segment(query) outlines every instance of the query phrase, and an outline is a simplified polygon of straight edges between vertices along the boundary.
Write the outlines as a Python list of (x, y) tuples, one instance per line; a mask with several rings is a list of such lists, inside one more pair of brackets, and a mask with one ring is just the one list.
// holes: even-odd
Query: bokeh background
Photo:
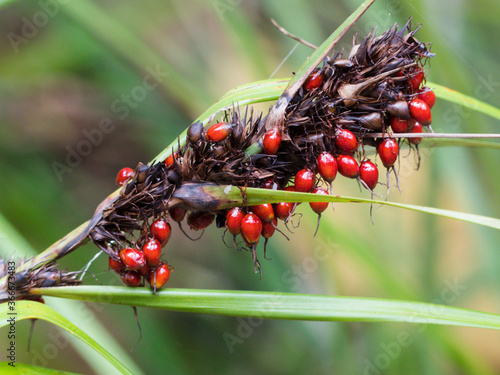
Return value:
[[(99, 202), (115, 189), (114, 181), (118, 169), (151, 160), (201, 113), (229, 89), (256, 80), (290, 76), (312, 51), (301, 45), (280, 65), (297, 43), (285, 37), (270, 24), (271, 17), (291, 32), (319, 45), (362, 1), (209, 0), (120, 2), (99, 0), (70, 2), (40, 1), (0, 1), (0, 158), (1, 214), (20, 235), (17, 248), (7, 247), (12, 234), (0, 233), (2, 255), (42, 250), (91, 217)], [(270, 241), (268, 251), (273, 261), (264, 261), (262, 281), (253, 272), (250, 254), (225, 247), (221, 240), (222, 231), (211, 227), (198, 242), (189, 241), (176, 227), (164, 255), (175, 268), (168, 286), (177, 287), (275, 291), (401, 299), (431, 302), (498, 313), (500, 309), (500, 238), (495, 230), (453, 220), (386, 207), (374, 207), (372, 225), (367, 205), (337, 204), (334, 214), (330, 209), (323, 215), (318, 235), (313, 237), (317, 219), (304, 203), (299, 210), (303, 215), (289, 242), (277, 233)], [(337, 323), (252, 320), (139, 309), (143, 338), (131, 353), (139, 335), (132, 308), (105, 304), (84, 304), (47, 298), (47, 303), (78, 324), (137, 373), (276, 374), (494, 374), (500, 372), (500, 335), (494, 331), (466, 328), (377, 323)], [(337, 47), (349, 49), (354, 32), (363, 37), (375, 26), (380, 33), (396, 22), (402, 25), (410, 18), (423, 25), (416, 37), (432, 44), (433, 58), (428, 79), (500, 107), (499, 26), (500, 2), (488, 0), (432, 1), (379, 0)], [(499, 217), (499, 151), (449, 147), (421, 150), (422, 164), (417, 172), (415, 155), (403, 149), (400, 168), (401, 193), (392, 188), (389, 200)], [(43, 322), (36, 323), (30, 354), (26, 353), (30, 323), (21, 321), (18, 325), (18, 361), (79, 373), (116, 373), (98, 354), (57, 328)], [(498, 132), (498, 121), (438, 99), (433, 111), (433, 129), (445, 132)], [(80, 270), (96, 254), (96, 248), (88, 244), (60, 261), (67, 269)], [(119, 276), (107, 271), (107, 257), (101, 256), (90, 269), (103, 284), (120, 285)], [(357, 184), (340, 177), (334, 183), (336, 194), (369, 197)], [(157, 87), (145, 90), (144, 78), (154, 70), (161, 81)], [(97, 284), (90, 275), (84, 282)], [(0, 334), (3, 348), (7, 336)], [(98, 132), (104, 122), (107, 132)]]

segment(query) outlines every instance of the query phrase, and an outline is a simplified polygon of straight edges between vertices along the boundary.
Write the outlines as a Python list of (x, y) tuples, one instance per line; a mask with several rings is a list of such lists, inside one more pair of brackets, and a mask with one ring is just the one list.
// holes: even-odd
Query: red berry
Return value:
[(186, 214), (187, 211), (185, 209), (178, 207), (174, 207), (170, 209), (169, 210), (169, 214), (173, 221), (177, 222), (181, 222), (184, 218)]
[(338, 169), (339, 173), (344, 176), (350, 178), (356, 178), (359, 174), (359, 166), (357, 162), (352, 156), (348, 155), (340, 155), (337, 157)]
[(423, 126), (427, 126), (431, 124), (432, 120), (431, 111), (429, 107), (426, 102), (421, 99), (416, 98), (412, 100), (409, 104), (410, 113), (413, 118)]
[[(423, 131), (422, 125), (420, 123), (416, 122), (412, 130), (411, 129), (411, 133), (422, 133)], [(409, 138), (410, 142), (415, 145), (419, 144), (421, 142), (422, 138)]]
[(137, 271), (140, 275), (145, 276), (149, 275), (149, 274), (151, 270), (150, 266), (147, 264), (146, 264)]
[(259, 240), (262, 230), (262, 223), (258, 216), (251, 213), (246, 215), (243, 219), (241, 223), (241, 229), (242, 235), (248, 244), (256, 244)]
[(242, 232), (241, 231), (241, 222), (246, 214), (238, 207), (234, 207), (227, 213), (226, 220), (226, 226), (231, 234), (236, 235), (237, 235)]
[(319, 156), (317, 160), (317, 168), (320, 175), (324, 180), (330, 183), (334, 180), (337, 174), (338, 167), (337, 160), (331, 154), (327, 152), (322, 152)]
[(159, 241), (162, 246), (164, 246), (168, 241), (170, 237), (171, 233), (171, 228), (170, 224), (166, 221), (162, 219), (158, 219), (152, 223), (150, 230), (151, 235), (157, 240)]
[(280, 131), (277, 127), (271, 129), (266, 132), (264, 136), (263, 143), (264, 152), (268, 155), (273, 155), (277, 154), (277, 152), (280, 146), (281, 142), (281, 136)]
[(262, 231), (261, 235), (265, 238), (267, 239), (271, 237), (274, 233), (276, 228), (275, 228), (277, 224), (277, 218), (274, 218), (273, 221), (265, 222), (262, 223)]
[(124, 185), (129, 178), (131, 178), (134, 172), (131, 168), (125, 167), (120, 170), (117, 175), (116, 180), (117, 185), (122, 186)]
[(310, 75), (306, 80), (303, 87), (307, 91), (313, 90), (314, 89), (320, 87), (323, 82), (323, 72), (318, 68), (317, 68), (312, 71)]
[(233, 128), (233, 124), (222, 122), (223, 123), (218, 123), (211, 126), (208, 130), (206, 136), (207, 140), (215, 142), (219, 142), (225, 140), (232, 132)]
[(153, 289), (156, 290), (161, 288), (166, 284), (169, 279), (171, 271), (170, 270), (167, 264), (163, 263), (162, 263), (152, 272), (150, 272), (148, 281)]
[(420, 90), (419, 91), (418, 98), (424, 101), (428, 105), (431, 110), (433, 106), (434, 106), (436, 98), (434, 91), (433, 91), (426, 87), (425, 87)]
[(396, 141), (391, 138), (389, 138), (382, 141), (378, 147), (378, 152), (380, 156), (382, 162), (386, 168), (392, 167), (397, 159), (399, 152), (399, 147)]
[(187, 222), (191, 229), (196, 231), (204, 229), (208, 227), (213, 222), (215, 217), (214, 215), (207, 212), (201, 211), (197, 211), (195, 212), (191, 212), (187, 218)]
[(143, 267), (146, 263), (146, 259), (144, 255), (140, 250), (133, 248), (125, 248), (120, 251), (120, 258), (123, 263), (128, 270), (138, 270)]
[(424, 78), (424, 73), (422, 69), (420, 68), (419, 67), (409, 80), (410, 86), (412, 87), (413, 91), (417, 91), (419, 89), (420, 85)]
[[(315, 213), (320, 214), (328, 208), (329, 202), (309, 202), (309, 204), (311, 208)], [(314, 188), (311, 192), (311, 193), (323, 195), (329, 195), (329, 194), (325, 189), (319, 188)]]
[(173, 165), (174, 161), (174, 157), (176, 160), (178, 156), (178, 154), (177, 152), (173, 152), (175, 153), (166, 158), (164, 162), (167, 168), (168, 168)]
[(290, 216), (292, 212), (294, 207), (294, 203), (290, 202), (281, 202), (279, 203), (274, 206), (275, 216), (279, 219), (284, 221)]
[(121, 274), (121, 276), (122, 282), (126, 285), (132, 287), (136, 287), (140, 285), (141, 281), (141, 275), (138, 273), (134, 271), (126, 271)]
[(109, 268), (114, 271), (118, 273), (120, 273), (125, 270), (125, 266), (121, 260), (116, 260), (111, 257), (109, 257)]
[(161, 245), (159, 241), (155, 239), (151, 239), (145, 243), (142, 249), (143, 252), (146, 259), (147, 264), (151, 266), (155, 266), (159, 264), (160, 259), (161, 255)]
[(409, 127), (408, 122), (407, 120), (403, 120), (398, 118), (399, 117), (391, 117), (390, 121), (391, 125), (391, 127), (394, 133), (405, 133), (407, 132)]
[(361, 181), (363, 181), (370, 190), (372, 190), (376, 187), (378, 180), (379, 174), (378, 169), (376, 165), (370, 161), (365, 161), (361, 163), (360, 168), (360, 177)]
[(272, 177), (270, 177), (264, 180), (263, 188), (268, 189), (272, 189), (274, 185), (274, 178)]
[(309, 170), (305, 169), (303, 169), (298, 172), (297, 173), (295, 177), (295, 190), (298, 192), (307, 192), (311, 191), (314, 186), (314, 183), (315, 177), (314, 173)]
[(269, 222), (273, 220), (274, 218), (274, 212), (273, 208), (271, 204), (262, 204), (260, 205), (252, 206), (251, 208), (252, 212), (256, 214), (261, 220), (265, 222)]
[(358, 141), (355, 135), (350, 131), (346, 129), (342, 129), (336, 133), (335, 139), (335, 143), (338, 148), (344, 152), (349, 153), (353, 152), (357, 149), (358, 145)]

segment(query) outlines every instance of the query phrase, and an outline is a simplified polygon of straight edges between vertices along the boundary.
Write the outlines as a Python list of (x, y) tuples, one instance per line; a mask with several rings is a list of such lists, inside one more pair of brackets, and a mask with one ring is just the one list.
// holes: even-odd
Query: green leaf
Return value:
[(418, 147), (458, 147), (481, 148), (486, 148), (500, 150), (500, 143), (496, 142), (487, 141), (483, 141), (475, 139), (461, 139), (439, 138), (423, 138)]
[(10, 375), (8, 374), (17, 375), (21, 374), (24, 375), (32, 374), (41, 375), (77, 375), (77, 373), (62, 371), (21, 363), (16, 362), (15, 367), (11, 366), (6, 362), (0, 362), (0, 373), (4, 375)]
[(136, 288), (96, 286), (69, 287), (36, 289), (34, 293), (58, 297), (98, 302), (102, 301), (103, 295), (111, 296), (110, 303), (163, 309), (174, 311), (270, 319), (326, 321), (391, 322), (399, 322), (467, 326), (481, 328), (500, 329), (500, 315), (428, 303), (367, 298), (312, 295), (290, 293), (188, 289), (166, 289), (154, 296), (149, 288)]
[(16, 315), (11, 315), (13, 311), (9, 311), (9, 304), (7, 303), (0, 304), (0, 327), (8, 326), (10, 318), (15, 317), (16, 321), (27, 319), (41, 319), (57, 325), (80, 339), (95, 350), (118, 369), (122, 374), (134, 374), (129, 370), (125, 366), (98, 343), (79, 328), (61, 315), (55, 310), (42, 303), (30, 301), (15, 301), (15, 310)]

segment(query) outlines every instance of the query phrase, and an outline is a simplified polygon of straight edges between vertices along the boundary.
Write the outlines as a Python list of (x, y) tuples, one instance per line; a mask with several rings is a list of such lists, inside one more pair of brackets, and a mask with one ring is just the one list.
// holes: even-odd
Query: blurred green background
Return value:
[[(41, 251), (90, 217), (100, 201), (115, 189), (114, 179), (119, 168), (151, 160), (212, 103), (233, 87), (257, 80), (290, 76), (312, 51), (300, 45), (280, 68), (276, 69), (296, 44), (276, 30), (269, 21), (271, 17), (291, 32), (318, 45), (361, 3), (350, 1), (267, 1), (213, 0), (119, 2), (113, 1), (41, 1), (0, 1), (0, 120), (0, 187), (0, 212), (36, 251)], [(405, 299), (443, 304), (499, 313), (500, 309), (500, 238), (495, 230), (442, 218), (385, 207), (373, 207), (373, 226), (367, 205), (337, 204), (335, 212), (325, 211), (317, 237), (313, 237), (317, 217), (303, 204), (298, 210), (304, 215), (289, 242), (277, 233), (270, 241), (268, 251), (273, 261), (263, 261), (263, 279), (254, 274), (250, 255), (225, 247), (221, 240), (222, 230), (210, 228), (199, 242), (191, 242), (176, 227), (164, 254), (175, 269), (168, 286), (177, 287), (258, 290)], [(500, 372), (500, 336), (498, 332), (478, 329), (397, 324), (335, 323), (253, 320), (139, 309), (143, 338), (131, 353), (139, 335), (132, 308), (124, 306), (70, 303), (47, 298), (47, 303), (75, 322), (138, 373), (229, 374), (332, 374), (494, 374)], [(434, 43), (429, 79), (500, 107), (498, 65), (500, 49), (498, 44), (500, 3), (492, 0), (412, 1), (379, 0), (336, 48), (349, 50), (354, 32), (363, 37), (375, 26), (380, 33), (396, 22), (403, 25), (409, 17), (423, 25), (417, 36), (421, 41)], [(499, 217), (499, 151), (451, 148), (421, 149), (422, 165), (417, 173), (414, 155), (403, 149), (400, 168), (401, 194), (393, 188), (389, 200)], [(43, 322), (36, 324), (30, 355), (26, 353), (29, 323), (18, 323), (19, 337), (18, 361), (83, 373), (116, 373), (96, 354), (58, 329)], [(438, 99), (433, 111), (433, 129), (445, 132), (497, 132), (498, 121)], [(97, 250), (88, 244), (60, 261), (68, 270), (82, 269)], [(107, 257), (101, 256), (90, 268), (102, 284), (120, 285), (118, 276), (107, 271)], [(338, 178), (334, 184), (336, 194), (367, 197), (354, 181)], [(1, 233), (3, 255), (20, 251), (7, 245), (7, 233)], [(147, 76), (155, 71), (160, 84), (153, 88)], [(84, 277), (86, 283), (97, 284), (91, 276)], [(0, 334), (2, 347), (8, 338)]]

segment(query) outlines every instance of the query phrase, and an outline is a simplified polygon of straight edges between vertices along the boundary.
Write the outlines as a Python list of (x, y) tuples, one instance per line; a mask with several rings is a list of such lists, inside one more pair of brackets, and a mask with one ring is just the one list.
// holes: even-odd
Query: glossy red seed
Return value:
[(305, 169), (301, 169), (303, 170), (298, 171), (295, 177), (295, 190), (298, 192), (307, 192), (311, 191), (314, 186), (314, 183), (315, 177), (314, 173), (309, 170)]
[(140, 250), (133, 248), (125, 248), (120, 251), (120, 258), (123, 263), (128, 270), (138, 270), (146, 264), (146, 260), (144, 254)]
[(262, 230), (262, 222), (258, 216), (254, 214), (250, 213), (250, 214), (245, 215), (241, 223), (241, 231), (242, 235), (248, 244), (256, 244), (259, 240)]
[(141, 281), (141, 276), (138, 272), (132, 271), (126, 271), (121, 274), (121, 279), (124, 284), (131, 287), (136, 287), (140, 285)]
[(174, 164), (174, 158), (177, 159), (178, 155), (177, 151), (176, 153), (175, 151), (174, 154), (166, 158), (164, 162), (167, 168), (168, 168)]
[(381, 160), (385, 167), (388, 168), (392, 167), (397, 159), (399, 152), (399, 147), (395, 139), (389, 138), (381, 142), (378, 147), (378, 152)]
[[(416, 122), (415, 123), (415, 124), (411, 131), (411, 133), (422, 133), (423, 131), (422, 125), (420, 123)], [(419, 144), (421, 142), (422, 138), (409, 138), (410, 142), (415, 145)]]
[(413, 118), (423, 126), (427, 126), (431, 124), (432, 120), (431, 111), (429, 107), (426, 102), (421, 99), (416, 98), (412, 100), (409, 104), (410, 113)]
[(241, 232), (241, 222), (243, 219), (245, 215), (245, 214), (240, 207), (235, 207), (230, 210), (229, 211), (226, 216), (226, 226), (231, 234), (236, 235), (240, 234)]
[(271, 237), (274, 233), (276, 229), (277, 222), (277, 218), (274, 218), (273, 221), (267, 222), (263, 222), (262, 225), (262, 234), (261, 232), (262, 237), (266, 238), (267, 239)]
[(166, 284), (170, 277), (171, 272), (167, 264), (163, 263), (162, 263), (152, 272), (150, 272), (148, 281), (153, 289), (156, 290), (161, 288)]
[[(327, 209), (327, 208), (329, 204), (328, 202), (309, 202), (309, 204), (311, 208), (315, 213), (320, 214)], [(329, 195), (329, 194), (325, 189), (319, 188), (314, 188), (310, 193), (324, 195)]]
[(272, 177), (270, 177), (264, 180), (263, 188), (268, 189), (272, 189), (274, 185), (274, 178)]
[(336, 134), (335, 139), (335, 143), (338, 148), (342, 151), (348, 153), (354, 152), (358, 146), (358, 141), (355, 135), (350, 131), (346, 129), (340, 129)]
[(405, 133), (407, 132), (409, 127), (408, 122), (407, 120), (403, 120), (398, 118), (399, 117), (391, 117), (390, 121), (391, 127), (394, 133)]
[(417, 91), (419, 88), (424, 78), (424, 73), (422, 69), (420, 68), (419, 67), (409, 80), (410, 85), (414, 91)]
[(272, 128), (266, 132), (264, 136), (263, 143), (264, 152), (268, 155), (273, 155), (277, 154), (277, 152), (280, 146), (282, 137), (280, 132), (278, 128)]
[(131, 168), (125, 167), (120, 170), (117, 175), (116, 180), (117, 185), (122, 186), (124, 185), (129, 178), (131, 178), (134, 172)]
[(120, 273), (125, 270), (125, 266), (121, 260), (116, 260), (111, 257), (109, 257), (109, 268), (114, 271), (118, 273)]
[(294, 203), (288, 202), (281, 202), (277, 204), (274, 206), (275, 216), (279, 219), (284, 221), (289, 217), (292, 212), (294, 207)]
[(147, 264), (146, 264), (138, 270), (137, 271), (140, 275), (145, 276), (149, 275), (150, 271), (151, 271), (151, 267)]
[(317, 160), (317, 168), (320, 175), (324, 180), (330, 183), (334, 180), (337, 174), (338, 168), (337, 161), (334, 156), (327, 152), (322, 152), (319, 156)]
[(154, 266), (158, 265), (160, 260), (161, 254), (161, 244), (158, 240), (154, 239), (149, 239), (144, 245), (142, 249), (143, 252), (146, 259), (147, 264), (150, 266)]
[(191, 229), (196, 231), (205, 229), (206, 228), (213, 222), (215, 217), (214, 215), (207, 212), (201, 211), (197, 211), (195, 212), (191, 212), (187, 218), (187, 222)]
[(169, 214), (173, 221), (177, 222), (181, 222), (184, 218), (186, 214), (187, 211), (185, 209), (178, 207), (174, 207), (170, 209), (169, 210)]
[(151, 235), (162, 244), (163, 247), (168, 241), (170, 237), (171, 233), (171, 227), (169, 223), (163, 219), (158, 219), (152, 223), (150, 230)]
[(372, 190), (376, 187), (378, 180), (379, 174), (378, 169), (376, 165), (370, 161), (365, 161), (361, 163), (360, 168), (360, 178), (366, 185), (370, 190)]
[(207, 140), (215, 142), (219, 142), (224, 140), (231, 134), (233, 129), (233, 125), (229, 123), (221, 122), (223, 123), (218, 123), (211, 126), (208, 130), (206, 136)]
[(310, 75), (306, 80), (303, 86), (306, 91), (309, 91), (314, 89), (320, 87), (323, 82), (323, 72), (318, 68), (317, 68), (312, 71)]
[(436, 98), (434, 91), (431, 90), (427, 87), (425, 87), (420, 90), (419, 91), (418, 98), (424, 101), (428, 105), (431, 110), (433, 106), (434, 106)]
[(274, 212), (273, 208), (271, 204), (263, 204), (259, 205), (253, 206), (251, 208), (252, 212), (256, 214), (262, 221), (269, 222), (273, 220), (274, 218)]
[(352, 178), (356, 178), (359, 174), (359, 166), (357, 162), (352, 156), (348, 155), (340, 155), (337, 157), (338, 169), (339, 173), (345, 177)]

